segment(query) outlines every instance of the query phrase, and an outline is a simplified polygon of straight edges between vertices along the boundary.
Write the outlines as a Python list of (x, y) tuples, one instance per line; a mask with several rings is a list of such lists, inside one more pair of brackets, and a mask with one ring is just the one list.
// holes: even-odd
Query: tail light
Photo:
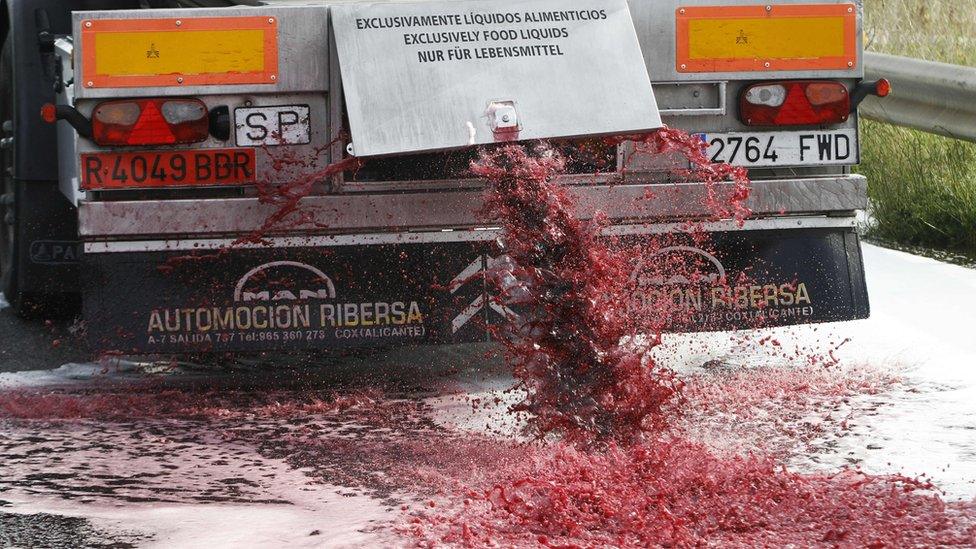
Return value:
[(879, 97), (886, 97), (890, 94), (891, 90), (891, 85), (889, 80), (882, 78), (873, 83), (874, 85), (873, 94)]
[(825, 81), (782, 81), (754, 84), (744, 89), (740, 97), (740, 120), (748, 126), (787, 126), (833, 124), (846, 121), (851, 109), (850, 96), (846, 87), (841, 82)]
[(208, 111), (204, 103), (197, 99), (136, 99), (108, 101), (99, 104), (95, 107), (92, 117), (92, 138), (99, 145), (129, 146), (179, 144), (200, 142), (207, 139), (209, 131)]

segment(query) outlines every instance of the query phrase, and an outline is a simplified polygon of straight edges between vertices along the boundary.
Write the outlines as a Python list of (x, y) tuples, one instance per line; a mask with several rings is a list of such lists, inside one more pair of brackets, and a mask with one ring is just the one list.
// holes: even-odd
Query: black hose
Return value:
[(92, 134), (92, 126), (91, 121), (73, 107), (68, 105), (56, 105), (56, 119), (60, 120), (64, 120), (70, 124), (77, 132), (80, 136), (91, 139)]

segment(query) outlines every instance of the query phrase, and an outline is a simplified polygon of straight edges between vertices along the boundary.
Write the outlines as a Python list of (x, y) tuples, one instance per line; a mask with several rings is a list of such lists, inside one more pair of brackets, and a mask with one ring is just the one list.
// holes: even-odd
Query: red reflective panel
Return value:
[(143, 104), (140, 115), (137, 121), (131, 128), (127, 136), (127, 144), (134, 145), (157, 144), (169, 144), (176, 143), (176, 137), (163, 117), (155, 102), (148, 101)]

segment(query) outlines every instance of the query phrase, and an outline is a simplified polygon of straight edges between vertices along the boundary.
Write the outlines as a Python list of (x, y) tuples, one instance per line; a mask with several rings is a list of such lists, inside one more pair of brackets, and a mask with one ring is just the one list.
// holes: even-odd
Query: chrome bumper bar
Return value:
[[(276, 229), (268, 232), (269, 236), (296, 235), (305, 236), (461, 229), (485, 226), (476, 214), (482, 203), (480, 190), (473, 189), (429, 192), (324, 195), (305, 197), (301, 203), (302, 217), (294, 214), (282, 220)], [(174, 240), (231, 237), (256, 231), (279, 207), (262, 203), (256, 198), (233, 198), (229, 199), (121, 201), (87, 201), (79, 204), (80, 234), (85, 242), (119, 240)], [(705, 205), (705, 187), (697, 183), (663, 184), (582, 185), (568, 187), (577, 199), (578, 216), (585, 219), (601, 211), (615, 224), (662, 222), (707, 217), (709, 213)], [(823, 214), (850, 212), (866, 207), (866, 179), (858, 175), (784, 180), (755, 181), (750, 196), (745, 203), (757, 217), (804, 214)], [(732, 190), (730, 184), (720, 184), (715, 191), (720, 196)]]

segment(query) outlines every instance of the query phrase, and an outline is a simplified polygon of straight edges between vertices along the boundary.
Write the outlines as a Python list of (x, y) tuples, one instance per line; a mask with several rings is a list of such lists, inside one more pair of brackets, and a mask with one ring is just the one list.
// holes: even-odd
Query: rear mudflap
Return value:
[(331, 247), (238, 249), (221, 252), (153, 252), (86, 254), (84, 310), (89, 344), (97, 350), (149, 353), (268, 350), (337, 349), (484, 340), (484, 309), (454, 330), (451, 317), (484, 295), (484, 279), (476, 277), (450, 291), (451, 280), (473, 263), (479, 271), (485, 243), (434, 243), (430, 244), (355, 245)]
[[(648, 317), (646, 304), (652, 302), (649, 323), (666, 332), (692, 332), (737, 330), (860, 319), (869, 317), (869, 306), (859, 238), (853, 227), (808, 229), (731, 231), (710, 233), (704, 244), (668, 235), (663, 245), (659, 242), (640, 258), (632, 274), (633, 290), (631, 305), (635, 318)], [(633, 244), (640, 246), (642, 237), (633, 237)], [(672, 311), (670, 315), (662, 315), (661, 310)]]
[[(440, 242), (291, 248), (261, 248), (203, 252), (157, 251), (89, 253), (83, 256), (84, 308), (88, 338), (93, 350), (153, 354), (268, 350), (343, 349), (481, 341), (489, 339), (487, 324), (500, 322), (513, 310), (489, 298), (482, 272), (497, 254), (491, 242)], [(636, 301), (655, 292), (665, 292), (692, 313), (675, 316), (667, 331), (724, 330), (865, 318), (869, 313), (858, 238), (852, 228), (712, 232), (708, 251), (695, 247), (692, 241), (677, 246), (671, 237), (671, 252), (705, 256), (703, 280), (724, 280), (723, 289), (668, 287), (681, 281), (637, 278)], [(646, 236), (624, 236), (624, 243), (641, 245)], [(658, 249), (643, 255), (643, 263), (653, 262)], [(774, 299), (763, 289), (776, 286)]]

